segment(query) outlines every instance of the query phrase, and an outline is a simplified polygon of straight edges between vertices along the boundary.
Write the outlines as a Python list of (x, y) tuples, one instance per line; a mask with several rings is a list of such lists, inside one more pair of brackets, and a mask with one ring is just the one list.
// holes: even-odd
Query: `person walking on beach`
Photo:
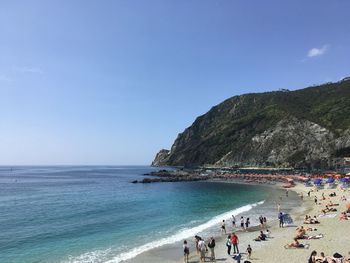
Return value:
[(289, 192), (287, 188), (286, 191), (286, 197), (288, 197)]
[(278, 217), (279, 221), (279, 227), (281, 228), (282, 227), (283, 229), (284, 222), (283, 218), (283, 214), (284, 213), (280, 212)]
[(267, 218), (265, 217), (263, 217), (263, 223), (266, 228), (267, 226)]
[(250, 245), (248, 245), (247, 250), (246, 249), (248, 256), (248, 257), (246, 258), (251, 259), (252, 249)]
[(234, 254), (239, 253), (238, 245), (239, 241), (237, 235), (233, 232), (231, 236), (231, 240), (234, 251)]
[(231, 239), (231, 235), (228, 235), (226, 242), (227, 250), (227, 254), (230, 255), (231, 251), (232, 244)]
[(204, 240), (202, 238), (198, 243), (198, 245), (200, 253), (200, 260), (201, 262), (205, 262), (205, 254), (207, 250), (207, 247)]
[(245, 224), (246, 230), (247, 230), (250, 224), (250, 220), (251, 219), (247, 218)]
[(221, 233), (223, 233), (223, 231), (226, 235), (226, 231), (225, 220), (223, 220), (221, 224)]
[(236, 227), (236, 219), (234, 215), (232, 215), (232, 226), (235, 227)]
[(215, 239), (212, 237), (211, 237), (209, 242), (208, 245), (210, 252), (210, 257), (211, 261), (215, 261), (215, 250), (214, 252), (215, 244)]
[(317, 197), (315, 196), (314, 200), (315, 204), (316, 206), (318, 202), (318, 201)]
[(244, 230), (244, 218), (242, 215), (240, 221), (242, 230)]
[(187, 240), (184, 240), (183, 248), (184, 250), (184, 263), (188, 263), (189, 253), (189, 247), (187, 243)]

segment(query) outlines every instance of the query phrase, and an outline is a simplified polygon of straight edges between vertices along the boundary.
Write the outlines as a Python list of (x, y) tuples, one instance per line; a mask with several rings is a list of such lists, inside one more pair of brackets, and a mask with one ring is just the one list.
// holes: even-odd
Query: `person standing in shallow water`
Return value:
[(235, 227), (236, 227), (236, 219), (234, 215), (232, 215), (232, 226)]
[(240, 224), (241, 222), (241, 227), (243, 231), (244, 229), (244, 219), (242, 215), (240, 221), (241, 221)]
[(184, 240), (183, 248), (184, 250), (184, 263), (188, 263), (189, 253), (189, 247), (187, 243), (187, 240)]
[(246, 220), (245, 227), (246, 225), (246, 230), (247, 230), (250, 224), (250, 220), (248, 217)]
[(260, 226), (262, 229), (264, 225), (263, 217), (262, 214), (259, 218)]
[(267, 218), (265, 217), (263, 217), (263, 224), (266, 228), (267, 226)]
[(221, 233), (223, 233), (223, 231), (226, 235), (226, 229), (225, 220), (223, 220), (221, 224)]

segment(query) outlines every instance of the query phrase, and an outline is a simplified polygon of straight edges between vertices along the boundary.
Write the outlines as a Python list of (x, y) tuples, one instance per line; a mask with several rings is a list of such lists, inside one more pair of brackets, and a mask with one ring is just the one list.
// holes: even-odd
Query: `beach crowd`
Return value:
[[(318, 214), (312, 215), (308, 214), (303, 217), (304, 219), (298, 227), (293, 224), (293, 220), (290, 215), (282, 212), (281, 203), (276, 203), (276, 212), (279, 228), (291, 227), (295, 226), (295, 233), (292, 237), (292, 242), (285, 244), (281, 249), (308, 249), (313, 245), (311, 240), (321, 240), (325, 237), (323, 233), (320, 233), (318, 226), (323, 225), (323, 220), (330, 218), (339, 218), (339, 222), (349, 220), (350, 214), (350, 203), (346, 203), (348, 199), (346, 196), (350, 191), (342, 186), (338, 189), (326, 194), (323, 189), (319, 188), (307, 188), (307, 201), (314, 203), (314, 209)], [(238, 234), (241, 232), (249, 232), (258, 231), (258, 236), (251, 241), (256, 242), (267, 241), (272, 238), (270, 229), (268, 229), (267, 218), (261, 215), (258, 219), (260, 230), (255, 227), (251, 227), (250, 217), (240, 216), (238, 223), (235, 215), (232, 215), (229, 225), (225, 219), (220, 222), (220, 235), (226, 235), (225, 242), (227, 258), (231, 258), (235, 262), (251, 263), (253, 251), (253, 247), (249, 244), (243, 248), (240, 245)], [(212, 262), (216, 261), (215, 252), (215, 239), (212, 237), (206, 241), (201, 237), (197, 235), (194, 237), (195, 249), (201, 263), (207, 261)], [(350, 263), (350, 259), (338, 252), (334, 251), (328, 255), (323, 251), (319, 253), (314, 249), (310, 255), (304, 262), (313, 263)], [(184, 251), (184, 262), (188, 263), (190, 251), (187, 241), (185, 240), (183, 245)], [(299, 194), (301, 200), (304, 201), (304, 195), (302, 191)], [(285, 195), (288, 199), (289, 193), (287, 188)], [(270, 262), (281, 262), (272, 260)], [(346, 244), (348, 245), (350, 250), (350, 244)]]

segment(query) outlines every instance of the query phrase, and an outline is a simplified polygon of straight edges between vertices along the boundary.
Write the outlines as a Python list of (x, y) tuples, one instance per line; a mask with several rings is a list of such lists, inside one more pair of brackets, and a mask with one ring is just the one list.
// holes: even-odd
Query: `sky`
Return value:
[(246, 93), (269, 91), (284, 88), (293, 90), (350, 76), (350, 23), (348, 17), (350, 0), (293, 0), (289, 1), (205, 0), (73, 0), (30, 0), (26, 1), (2, 0), (0, 4), (0, 165), (115, 165), (150, 164), (158, 150), (171, 147), (177, 135), (213, 106), (232, 96)]

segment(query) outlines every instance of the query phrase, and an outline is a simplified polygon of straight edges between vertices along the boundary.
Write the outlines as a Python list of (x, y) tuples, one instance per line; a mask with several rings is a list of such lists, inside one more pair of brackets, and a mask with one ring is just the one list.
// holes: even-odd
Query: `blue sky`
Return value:
[(177, 136), (199, 116), (228, 97), (244, 93), (274, 90), (281, 88), (296, 89), (319, 83), (338, 80), (350, 74), (350, 23), (348, 19), (350, 1), (324, 0), (296, 1), (172, 0), (62, 1), (27, 1), (5, 0), (0, 2), (0, 164), (149, 164), (158, 150), (162, 148), (169, 148)]

